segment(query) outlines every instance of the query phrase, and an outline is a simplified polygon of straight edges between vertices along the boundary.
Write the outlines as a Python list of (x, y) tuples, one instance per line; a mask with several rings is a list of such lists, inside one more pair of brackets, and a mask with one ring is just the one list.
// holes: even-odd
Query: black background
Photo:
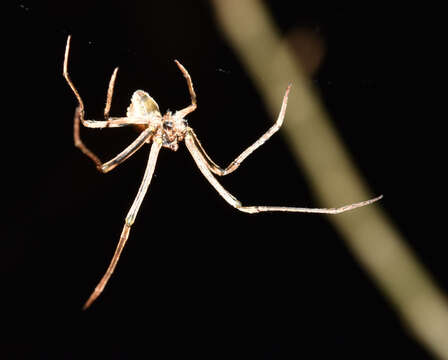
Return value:
[[(211, 7), (204, 1), (53, 2), (10, 1), (9, 27), (2, 45), (3, 70), (2, 167), (4, 220), (1, 244), (3, 358), (159, 358), (257, 358), (261, 359), (320, 358), (428, 358), (428, 353), (408, 335), (395, 312), (358, 264), (325, 217), (279, 213), (250, 216), (228, 206), (201, 175), (183, 145), (176, 153), (163, 149), (150, 187), (117, 270), (102, 296), (87, 312), (80, 309), (108, 265), (129, 207), (141, 180), (149, 150), (143, 149), (110, 174), (102, 175), (72, 144), (72, 121), (76, 100), (61, 75), (66, 35), (73, 34), (69, 73), (86, 102), (87, 118), (101, 118), (109, 76), (116, 65), (120, 67), (112, 109), (114, 116), (123, 115), (135, 88), (149, 91), (163, 111), (180, 109), (190, 102), (185, 81), (172, 59), (179, 59), (191, 73), (198, 96), (198, 110), (189, 116), (189, 122), (216, 163), (225, 165), (273, 123), (245, 69), (217, 29)], [(311, 6), (271, 0), (268, 4), (282, 33), (304, 24), (321, 35), (326, 45), (326, 56), (313, 81), (351, 154), (375, 194), (386, 194), (381, 204), (443, 289), (448, 290), (448, 275), (445, 250), (446, 235), (428, 201), (439, 196), (440, 161), (435, 169), (431, 163), (444, 143), (434, 139), (442, 120), (428, 115), (438, 101), (418, 112), (420, 93), (431, 94), (432, 87), (417, 86), (416, 73), (429, 78), (438, 47), (428, 52), (432, 32), (423, 23), (424, 15), (414, 18), (392, 9)], [(308, 185), (281, 135), (274, 136), (235, 173), (219, 180), (246, 204), (316, 206)], [(137, 134), (134, 129), (81, 130), (86, 144), (107, 161), (129, 144)], [(429, 222), (421, 219), (432, 212)]]

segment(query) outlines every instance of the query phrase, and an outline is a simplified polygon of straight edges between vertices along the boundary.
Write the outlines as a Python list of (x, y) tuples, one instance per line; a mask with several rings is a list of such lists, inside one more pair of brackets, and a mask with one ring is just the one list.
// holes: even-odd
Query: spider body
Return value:
[(179, 142), (183, 141), (188, 128), (188, 123), (179, 112), (172, 114), (172, 111), (167, 111), (162, 117), (158, 105), (152, 97), (146, 92), (142, 90), (136, 90), (131, 99), (131, 103), (127, 110), (127, 118), (141, 118), (142, 120), (147, 122), (147, 124), (141, 126), (142, 129), (151, 128), (153, 132), (152, 136), (148, 138), (147, 143), (149, 143), (156, 137), (160, 137), (162, 140), (162, 146), (177, 152)]
[[(131, 99), (131, 103), (127, 110), (126, 117), (113, 117), (109, 116), (115, 81), (118, 69), (114, 70), (108, 88), (106, 104), (104, 111), (104, 121), (88, 120), (84, 118), (84, 104), (76, 88), (68, 75), (68, 59), (70, 44), (70, 35), (67, 40), (63, 69), (63, 75), (78, 101), (74, 119), (74, 141), (76, 146), (95, 163), (98, 170), (105, 173), (114, 169), (146, 144), (150, 144), (150, 149), (148, 161), (140, 187), (125, 220), (120, 239), (110, 264), (104, 275), (85, 304), (84, 309), (90, 306), (101, 293), (106, 285), (114, 270), (127, 240), (132, 226), (151, 182), (159, 152), (164, 147), (176, 151), (181, 141), (185, 141), (186, 146), (199, 170), (225, 201), (240, 212), (251, 213), (270, 212), (274, 211), (289, 212), (336, 214), (367, 205), (379, 200), (382, 196), (336, 208), (315, 208), (272, 206), (245, 206), (221, 185), (214, 175), (223, 176), (229, 174), (236, 170), (246, 158), (278, 131), (284, 120), (289, 92), (291, 85), (287, 87), (277, 120), (262, 136), (246, 149), (225, 168), (221, 168), (209, 157), (192, 128), (188, 126), (185, 117), (196, 109), (196, 96), (191, 78), (187, 70), (175, 59), (176, 64), (186, 79), (192, 104), (172, 114), (169, 110), (162, 116), (157, 103), (149, 94), (141, 90), (135, 91)], [(132, 126), (137, 126), (142, 130), (139, 136), (125, 149), (111, 160), (104, 163), (91, 151), (85, 146), (80, 137), (80, 125), (91, 128), (102, 128)]]
[(162, 131), (162, 146), (170, 149), (177, 152), (178, 147), (178, 143), (184, 140), (186, 134), (188, 129), (188, 125), (187, 121), (176, 113), (173, 115), (169, 111), (163, 116)]

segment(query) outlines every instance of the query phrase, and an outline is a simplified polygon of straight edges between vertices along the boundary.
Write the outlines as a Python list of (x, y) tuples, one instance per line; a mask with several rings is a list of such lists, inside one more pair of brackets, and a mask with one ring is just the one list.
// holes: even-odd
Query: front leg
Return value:
[(189, 132), (195, 144), (197, 149), (201, 154), (208, 168), (215, 174), (220, 176), (224, 176), (231, 173), (236, 170), (245, 159), (258, 148), (264, 144), (271, 136), (279, 130), (284, 120), (289, 92), (291, 88), (291, 83), (287, 88), (284, 96), (280, 112), (276, 121), (266, 132), (251, 145), (247, 148), (224, 169), (217, 165), (208, 155), (194, 132), (190, 127)]
[(183, 109), (176, 112), (176, 114), (183, 118), (193, 111), (197, 108), (196, 95), (193, 85), (192, 80), (188, 72), (185, 68), (179, 61), (175, 60), (174, 60), (176, 64), (179, 68), (183, 74), (187, 82), (188, 87), (191, 99), (191, 105)]

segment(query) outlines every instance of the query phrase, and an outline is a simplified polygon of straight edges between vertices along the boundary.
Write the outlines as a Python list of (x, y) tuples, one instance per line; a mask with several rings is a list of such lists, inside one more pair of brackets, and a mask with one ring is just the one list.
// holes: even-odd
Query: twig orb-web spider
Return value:
[[(220, 184), (214, 175), (224, 176), (235, 171), (244, 160), (254, 151), (268, 140), (281, 127), (285, 114), (288, 96), (291, 86), (287, 87), (277, 121), (269, 130), (243, 152), (224, 169), (215, 164), (205, 151), (192, 128), (188, 126), (185, 117), (196, 109), (196, 96), (190, 75), (180, 62), (174, 60), (186, 80), (192, 104), (174, 113), (169, 112), (162, 116), (157, 103), (149, 94), (141, 90), (135, 91), (131, 99), (131, 103), (127, 110), (126, 117), (113, 117), (109, 116), (114, 86), (118, 68), (114, 70), (110, 80), (104, 112), (105, 121), (84, 120), (84, 104), (80, 95), (71, 80), (67, 71), (70, 45), (70, 35), (67, 40), (63, 68), (63, 75), (78, 101), (74, 119), (74, 144), (95, 163), (99, 171), (107, 173), (126, 160), (145, 144), (151, 144), (148, 160), (144, 176), (133, 203), (126, 217), (123, 229), (116, 249), (108, 269), (84, 305), (84, 309), (88, 308), (102, 292), (116, 266), (122, 251), (129, 236), (130, 230), (146, 193), (153, 175), (159, 151), (163, 146), (176, 152), (179, 142), (184, 141), (188, 149), (200, 171), (225, 201), (238, 210), (247, 213), (254, 213), (274, 211), (337, 214), (370, 204), (380, 199), (382, 195), (372, 199), (336, 208), (314, 208), (271, 206), (244, 206)], [(82, 143), (80, 136), (80, 123), (89, 128), (104, 128), (121, 127), (131, 125), (138, 125), (144, 129), (136, 139), (124, 150), (111, 160), (104, 163)]]

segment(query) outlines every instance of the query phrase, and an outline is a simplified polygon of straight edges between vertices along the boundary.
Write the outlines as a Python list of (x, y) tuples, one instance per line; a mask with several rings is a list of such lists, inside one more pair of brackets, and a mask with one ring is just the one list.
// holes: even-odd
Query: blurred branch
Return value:
[[(260, 0), (211, 0), (215, 10), (219, 27), (240, 58), (259, 90), (273, 117), (277, 116), (282, 95), (289, 82), (293, 82), (283, 132), (294, 154), (307, 175), (308, 180), (319, 202), (326, 207), (363, 200), (371, 197), (366, 185), (349, 156), (313, 90), (287, 43), (283, 41), (272, 19)], [(349, 213), (328, 217), (344, 238), (358, 260), (368, 272), (386, 297), (395, 307), (407, 327), (426, 348), (440, 359), (448, 359), (448, 306), (445, 296), (437, 287), (428, 273), (418, 261), (397, 229), (378, 206), (371, 206)]]

